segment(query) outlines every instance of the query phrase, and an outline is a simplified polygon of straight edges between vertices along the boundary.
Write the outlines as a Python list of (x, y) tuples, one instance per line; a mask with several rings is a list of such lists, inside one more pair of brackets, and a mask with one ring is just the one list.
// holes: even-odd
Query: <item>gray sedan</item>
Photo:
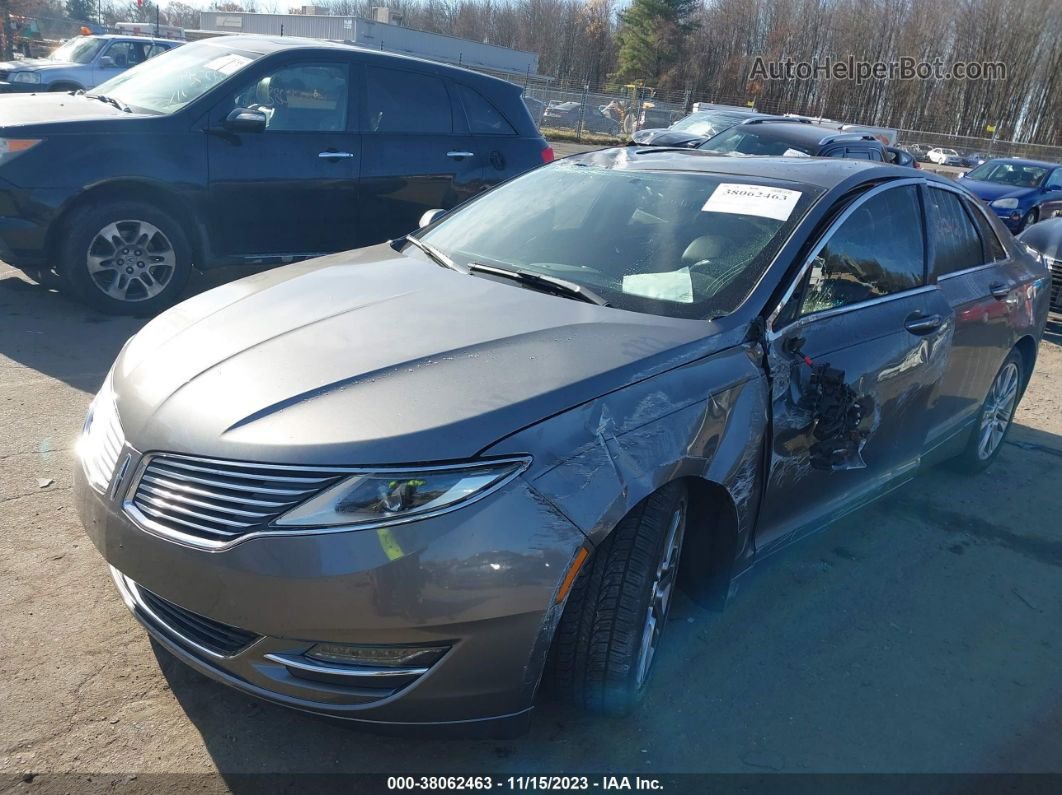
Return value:
[(443, 215), (406, 239), (274, 270), (206, 292), (158, 316), (125, 346), (93, 403), (79, 447), (82, 463), (76, 481), (80, 515), (130, 610), (163, 647), (207, 676), (276, 703), (373, 727), (509, 733), (525, 728), (539, 687), (596, 712), (625, 713), (645, 691), (677, 586), (706, 606), (725, 604), (733, 580), (772, 552), (913, 478), (920, 465), (946, 460), (978, 472), (996, 457), (1033, 368), (1049, 307), (1046, 268), (956, 183), (885, 164), (809, 158), (727, 158), (696, 151), (623, 149), (584, 154), (531, 171)]

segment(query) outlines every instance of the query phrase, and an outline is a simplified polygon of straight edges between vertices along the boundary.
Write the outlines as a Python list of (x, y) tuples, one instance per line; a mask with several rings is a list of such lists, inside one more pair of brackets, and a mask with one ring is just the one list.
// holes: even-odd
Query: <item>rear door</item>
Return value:
[(948, 308), (938, 289), (926, 283), (923, 220), (916, 179), (873, 189), (845, 209), (817, 245), (776, 318), (769, 336), (773, 426), (769, 476), (757, 533), (758, 548), (817, 527), (863, 503), (914, 473), (929, 429), (925, 409), (940, 374), (949, 341), (946, 319)]
[(983, 211), (960, 192), (942, 186), (930, 185), (925, 188), (929, 235), (930, 279), (935, 282), (948, 304), (953, 336), (951, 356), (930, 406), (931, 424), (928, 441), (930, 448), (942, 443), (972, 420), (980, 406), (996, 373), (1013, 342), (1010, 321), (1018, 301), (1018, 277), (1011, 271), (1005, 250)]
[(481, 176), (484, 188), (489, 187), (526, 169), (528, 160), (525, 152), (526, 144), (521, 140), (515, 127), (489, 99), (475, 89), (462, 83), (453, 82), (464, 116), (464, 120), (471, 137), (471, 149), (477, 153), (478, 161), (483, 164)]
[[(352, 129), (352, 65), (340, 57), (302, 54), (279, 63), (275, 61), (242, 78), (232, 92), (210, 112), (210, 127), (220, 132), (209, 136), (209, 220), (212, 244), (217, 254), (252, 260), (308, 256), (352, 248), (357, 244), (357, 170), (361, 147), (359, 134)], [(262, 133), (222, 133), (224, 118), (236, 107), (259, 109), (268, 116), (267, 128)]]
[(363, 119), (363, 156), (360, 161), (359, 189), (363, 234), (361, 243), (367, 245), (402, 236), (417, 229), (419, 219), (425, 210), (437, 208), (448, 209), (475, 194), (482, 186), (484, 160), (466, 126), (463, 112), (456, 114), (455, 87), (448, 79), (430, 72), (409, 68), (366, 66)]

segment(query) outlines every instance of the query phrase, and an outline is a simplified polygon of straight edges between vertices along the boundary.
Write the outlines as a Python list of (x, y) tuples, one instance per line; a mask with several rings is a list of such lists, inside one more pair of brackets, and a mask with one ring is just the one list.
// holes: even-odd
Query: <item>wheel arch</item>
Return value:
[(1018, 351), (1023, 360), (1024, 366), (1022, 389), (1023, 394), (1028, 384), (1035, 366), (1038, 350), (1037, 345), (1032, 336), (1027, 334), (1018, 339), (1014, 346), (1014, 350)]
[(49, 83), (46, 89), (48, 92), (73, 91), (84, 90), (84, 86), (74, 81), (62, 79)]
[(46, 245), (50, 261), (57, 262), (57, 249), (71, 215), (84, 207), (107, 201), (138, 201), (153, 205), (173, 215), (185, 234), (191, 247), (193, 264), (201, 267), (207, 256), (207, 243), (205, 233), (192, 207), (173, 189), (154, 181), (121, 179), (95, 184), (71, 199), (61, 210), (55, 222), (51, 224)]

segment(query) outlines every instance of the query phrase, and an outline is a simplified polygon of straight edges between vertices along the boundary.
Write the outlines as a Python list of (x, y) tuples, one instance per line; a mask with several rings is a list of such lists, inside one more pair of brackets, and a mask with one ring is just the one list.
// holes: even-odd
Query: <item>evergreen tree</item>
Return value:
[(617, 34), (618, 46), (618, 66), (616, 78), (626, 80), (644, 80), (654, 85), (664, 79), (681, 54), (683, 39), (695, 26), (691, 19), (698, 6), (698, 0), (634, 0), (629, 7), (619, 15), (621, 24)]
[(96, 7), (92, 0), (66, 0), (66, 10), (67, 16), (74, 20), (83, 21), (90, 21), (95, 17)]

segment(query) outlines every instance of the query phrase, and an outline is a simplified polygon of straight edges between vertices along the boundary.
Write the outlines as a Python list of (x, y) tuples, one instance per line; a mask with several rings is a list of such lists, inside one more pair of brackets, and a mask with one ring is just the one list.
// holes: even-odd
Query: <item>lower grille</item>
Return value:
[(243, 650), (260, 637), (251, 632), (204, 617), (176, 605), (139, 586), (134, 586), (140, 599), (163, 629), (176, 636), (177, 640), (188, 641), (218, 655), (225, 656), (232, 656)]
[(292, 507), (336, 482), (345, 474), (342, 470), (246, 463), (165, 454), (153, 456), (140, 476), (131, 504), (144, 524), (154, 529), (201, 546), (212, 547), (221, 546), (249, 533), (268, 529), (269, 523)]

